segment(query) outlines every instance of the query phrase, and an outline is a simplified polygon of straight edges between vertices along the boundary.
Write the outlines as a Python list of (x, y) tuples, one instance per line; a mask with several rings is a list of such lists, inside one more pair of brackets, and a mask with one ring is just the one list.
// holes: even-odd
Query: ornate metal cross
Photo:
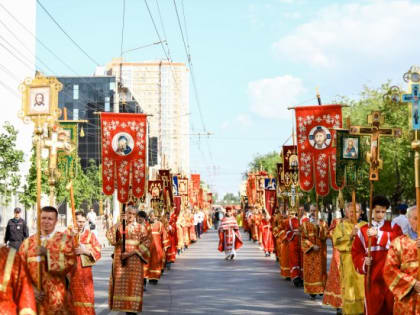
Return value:
[(402, 101), (405, 102), (410, 103), (411, 107), (411, 120), (412, 128), (415, 130), (420, 130), (420, 122), (419, 107), (420, 109), (419, 103), (419, 99), (420, 85), (417, 83), (411, 83), (411, 93), (409, 94), (403, 94), (402, 97)]
[(383, 162), (380, 158), (379, 152), (380, 136), (395, 137), (401, 137), (402, 133), (401, 128), (383, 128), (379, 127), (384, 123), (384, 118), (379, 111), (373, 111), (368, 117), (368, 123), (371, 125), (366, 127), (362, 126), (350, 126), (350, 134), (356, 135), (369, 136), (371, 137), (371, 147), (370, 151), (366, 155), (366, 159), (370, 166), (370, 181), (379, 181), (379, 169), (382, 169)]

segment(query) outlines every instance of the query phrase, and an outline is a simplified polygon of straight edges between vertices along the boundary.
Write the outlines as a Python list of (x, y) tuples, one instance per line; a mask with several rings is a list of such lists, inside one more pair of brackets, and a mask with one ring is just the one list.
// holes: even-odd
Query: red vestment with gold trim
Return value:
[(287, 219), (286, 228), (286, 236), (288, 243), (289, 263), (290, 273), (290, 277), (293, 279), (298, 278), (296, 277), (302, 278), (302, 273), (301, 269), (302, 261), (301, 256), (302, 256), (300, 239), (299, 230), (300, 227), (299, 220), (297, 217), (292, 216)]
[(393, 309), (394, 315), (420, 315), (420, 296), (414, 289), (417, 279), (419, 262), (418, 262), (416, 241), (412, 240), (409, 236), (404, 235), (395, 239), (391, 245), (387, 255), (383, 273), (384, 281), (393, 294), (394, 296), (394, 305)]
[[(365, 276), (365, 306), (366, 312), (370, 315), (383, 315), (392, 314), (394, 301), (394, 296), (385, 284), (383, 276), (383, 270), (387, 254), (391, 243), (394, 239), (402, 234), (401, 228), (396, 223), (393, 227), (391, 221), (382, 221), (381, 223), (373, 222), (378, 231), (378, 236), (372, 237), (371, 248), (372, 263), (370, 273), (370, 286), (369, 290), (366, 289), (368, 280)], [(370, 227), (364, 224), (359, 230), (353, 242), (352, 249), (352, 258), (356, 271), (362, 274), (367, 274), (367, 267), (364, 262), (367, 256), (368, 238), (367, 231)]]
[(169, 240), (163, 225), (160, 221), (157, 220), (150, 226), (151, 230), (151, 235), (150, 258), (148, 262), (144, 267), (145, 278), (150, 279), (156, 280), (160, 279), (162, 268), (163, 270), (163, 260), (166, 254), (165, 253), (169, 246)]
[(134, 254), (126, 259), (123, 266), (121, 257), (122, 253), (122, 237), (123, 233), (121, 224), (114, 225), (106, 234), (108, 240), (114, 248), (114, 253), (112, 269), (109, 286), (109, 308), (114, 311), (131, 312), (142, 312), (143, 287), (144, 281), (143, 264), (148, 262), (150, 255), (149, 246), (150, 248), (151, 239), (145, 225), (135, 222), (127, 226), (126, 231), (126, 252)]
[(79, 239), (80, 247), (84, 247), (89, 250), (92, 256), (81, 255), (77, 257), (77, 263), (76, 268), (73, 269), (70, 274), (70, 290), (72, 298), (73, 314), (82, 315), (95, 314), (94, 301), (94, 285), (92, 271), (92, 267), (101, 257), (101, 247), (94, 233), (89, 230), (86, 230), (80, 234)]
[(274, 250), (274, 239), (271, 224), (269, 220), (263, 219), (262, 222), (262, 242), (264, 249), (265, 252), (270, 252), (271, 254)]
[[(304, 292), (308, 294), (323, 294), (327, 277), (326, 268), (326, 255), (327, 250), (326, 241), (328, 229), (325, 221), (319, 219), (319, 224), (312, 223), (308, 220), (302, 223), (301, 246), (303, 254), (303, 268)], [(315, 245), (319, 247), (318, 251), (313, 250)]]
[(45, 294), (43, 302), (39, 304), (39, 315), (50, 314), (58, 315), (70, 313), (71, 305), (70, 292), (66, 282), (66, 276), (76, 265), (76, 257), (74, 253), (74, 241), (73, 237), (70, 233), (60, 232), (53, 233), (41, 239), (41, 243), (47, 250), (47, 256), (37, 256), (37, 236), (33, 235), (25, 240), (19, 248), (19, 255), (26, 266), (33, 286), (36, 286), (39, 278), (38, 267), (41, 263), (42, 282), (41, 289)]
[(36, 315), (36, 303), (33, 288), (24, 264), (14, 248), (9, 248), (4, 246), (0, 248), (0, 279), (3, 279), (0, 283), (0, 313), (4, 315)]

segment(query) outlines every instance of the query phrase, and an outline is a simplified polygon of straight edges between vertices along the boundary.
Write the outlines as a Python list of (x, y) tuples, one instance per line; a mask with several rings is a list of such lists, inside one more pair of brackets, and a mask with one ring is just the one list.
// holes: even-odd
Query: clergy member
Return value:
[(235, 259), (236, 255), (236, 250), (238, 250), (243, 244), (235, 217), (233, 217), (232, 210), (231, 206), (226, 206), (226, 216), (222, 220), (219, 226), (219, 243), (218, 250), (221, 252), (225, 251), (225, 260), (231, 260)]
[(77, 211), (76, 215), (78, 239), (76, 242), (78, 246), (75, 250), (75, 254), (77, 255), (77, 264), (70, 274), (70, 289), (72, 297), (72, 301), (73, 309), (72, 314), (79, 315), (95, 314), (94, 301), (94, 285), (92, 271), (92, 267), (101, 257), (101, 247), (94, 233), (89, 229), (86, 215), (81, 211)]
[(152, 236), (150, 250), (150, 257), (148, 262), (145, 266), (145, 276), (149, 281), (149, 283), (154, 285), (158, 284), (158, 280), (160, 279), (163, 267), (163, 260), (166, 254), (166, 252), (169, 246), (169, 240), (167, 236), (166, 231), (162, 222), (156, 218), (155, 213), (154, 215), (153, 210), (149, 215), (149, 220), (151, 231)]
[[(301, 287), (303, 284), (301, 265), (301, 255), (302, 257), (301, 248), (301, 240), (300, 223), (299, 219), (296, 214), (289, 209), (290, 215), (286, 222), (286, 236), (288, 244), (288, 251), (289, 255), (288, 260), (289, 262), (290, 276), (292, 280), (295, 287)], [(303, 211), (303, 207), (299, 209), (299, 211)]]
[[(394, 239), (402, 234), (401, 228), (396, 223), (393, 227), (391, 221), (385, 220), (386, 211), (390, 205), (388, 199), (383, 196), (375, 196), (372, 203), (372, 215), (373, 213), (372, 227), (365, 225), (359, 229), (352, 246), (352, 257), (355, 268), (361, 274), (366, 275), (370, 264), (370, 277), (365, 276), (365, 287), (366, 313), (370, 315), (383, 315), (392, 314), (393, 310), (394, 297), (386, 285), (383, 278), (383, 270), (387, 254), (391, 243)], [(371, 258), (367, 256), (368, 251), (367, 247), (369, 237), (371, 237)]]
[(358, 223), (353, 222), (355, 216), (357, 222), (358, 221), (361, 213), (360, 204), (356, 204), (356, 214), (354, 214), (353, 205), (350, 201), (345, 205), (345, 217), (337, 226), (332, 233), (332, 237), (334, 249), (338, 250), (340, 253), (340, 273), (341, 293), (343, 301), (342, 310), (343, 314), (362, 314), (364, 310), (365, 291), (364, 286), (364, 275), (357, 272), (353, 263), (351, 252), (353, 242), (358, 233), (359, 229), (368, 223), (362, 221)]
[(315, 205), (310, 205), (310, 215), (308, 220), (306, 220), (302, 223), (301, 246), (303, 254), (303, 270), (304, 292), (310, 295), (311, 299), (315, 299), (317, 295), (323, 295), (327, 277), (326, 268), (327, 250), (326, 241), (328, 230), (326, 222), (318, 218), (316, 212), (317, 210)]
[[(149, 249), (150, 245), (150, 238), (145, 226), (136, 222), (136, 209), (130, 205), (127, 210), (126, 219), (126, 231), (122, 230), (122, 224), (118, 223), (108, 230), (106, 235), (109, 241), (114, 248), (114, 252), (111, 276), (110, 275), (109, 296), (109, 306), (111, 310), (126, 312), (127, 315), (136, 313), (142, 311), (143, 293), (143, 284), (144, 280), (143, 265), (148, 262), (150, 253)], [(124, 231), (126, 233), (125, 252), (122, 252), (123, 244), (122, 240)], [(121, 220), (125, 219), (124, 215), (121, 215)]]
[(262, 221), (262, 231), (263, 229), (262, 237), (262, 241), (265, 254), (266, 257), (270, 257), (274, 250), (274, 242), (273, 231), (270, 220), (271, 218), (267, 211), (266, 213), (265, 211)]
[[(58, 212), (56, 208), (51, 206), (46, 206), (41, 209), (41, 246), (38, 247), (36, 234), (31, 236), (24, 241), (19, 249), (19, 255), (26, 266), (35, 292), (35, 296), (39, 309), (38, 315), (51, 314), (59, 315), (70, 313), (71, 306), (69, 303), (69, 291), (67, 283), (66, 276), (76, 265), (76, 257), (73, 241), (73, 236), (69, 233), (60, 232), (55, 230), (58, 219)], [(39, 264), (41, 264), (41, 290), (37, 289), (39, 274)]]
[(0, 266), (3, 266), (0, 270), (0, 279), (3, 279), (2, 288), (0, 291), (0, 313), (6, 315), (12, 315), (16, 314), (23, 315), (36, 315), (36, 304), (34, 294), (33, 287), (24, 264), (14, 248), (5, 246), (0, 248)]
[(420, 240), (417, 234), (417, 209), (416, 206), (409, 208), (407, 215), (409, 223), (408, 233), (395, 239), (392, 243), (387, 256), (384, 269), (384, 279), (386, 284), (394, 296), (394, 315), (414, 315), (420, 313), (420, 282), (418, 279), (418, 259), (417, 252), (420, 247)]

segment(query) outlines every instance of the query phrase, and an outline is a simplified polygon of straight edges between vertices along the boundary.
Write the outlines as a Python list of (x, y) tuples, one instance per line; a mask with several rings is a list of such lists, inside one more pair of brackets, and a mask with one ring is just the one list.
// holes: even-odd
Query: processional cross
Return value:
[(53, 205), (54, 197), (54, 186), (60, 174), (57, 169), (57, 162), (58, 150), (62, 150), (66, 152), (66, 153), (70, 153), (72, 149), (70, 139), (65, 131), (61, 127), (54, 126), (50, 131), (49, 137), (43, 140), (43, 147), (47, 148), (49, 152), (48, 173), (49, 177), (50, 193), (50, 201)]
[(410, 103), (411, 107), (411, 119), (412, 129), (416, 130), (420, 130), (420, 126), (419, 105), (419, 99), (420, 85), (417, 83), (412, 83), (411, 86), (411, 93), (409, 94), (403, 94), (402, 97), (402, 101), (408, 103)]
[(382, 169), (383, 162), (380, 158), (380, 137), (401, 137), (402, 133), (401, 128), (381, 128), (381, 126), (384, 122), (384, 118), (379, 111), (373, 111), (368, 117), (368, 123), (371, 125), (367, 127), (361, 126), (350, 126), (350, 134), (354, 135), (369, 136), (371, 137), (371, 145), (370, 152), (367, 152), (366, 156), (366, 160), (370, 167), (369, 177), (370, 181), (379, 181), (379, 170)]
[[(369, 226), (372, 227), (372, 215), (373, 211), (372, 207), (373, 193), (373, 183), (379, 180), (379, 170), (382, 169), (383, 162), (380, 158), (380, 139), (382, 136), (393, 137), (401, 137), (402, 133), (401, 128), (381, 128), (381, 126), (384, 122), (384, 118), (379, 111), (373, 111), (368, 117), (368, 123), (371, 125), (367, 127), (361, 126), (350, 126), (350, 134), (365, 136), (370, 136), (371, 140), (371, 145), (370, 152), (366, 152), (366, 160), (370, 167), (369, 175), (370, 185), (370, 197)], [(371, 258), (371, 237), (368, 238), (368, 257)], [(369, 264), (367, 274), (367, 287), (370, 288), (370, 266)]]

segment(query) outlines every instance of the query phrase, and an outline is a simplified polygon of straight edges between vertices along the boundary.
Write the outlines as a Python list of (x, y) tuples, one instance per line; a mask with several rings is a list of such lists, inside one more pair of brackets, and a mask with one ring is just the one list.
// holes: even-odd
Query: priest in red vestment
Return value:
[(87, 224), (86, 216), (83, 212), (79, 211), (76, 214), (78, 239), (76, 242), (77, 247), (75, 250), (77, 257), (77, 264), (70, 274), (70, 289), (72, 297), (72, 303), (73, 307), (72, 314), (79, 315), (84, 315), (95, 314), (94, 301), (94, 285), (92, 271), (92, 267), (101, 257), (101, 247), (94, 233), (90, 231)]
[(317, 218), (316, 210), (317, 212), (316, 205), (311, 205), (310, 208), (311, 213), (308, 219), (303, 221), (301, 229), (301, 244), (303, 255), (302, 259), (303, 261), (303, 269), (304, 291), (307, 295), (308, 293), (312, 299), (315, 299), (316, 295), (323, 295), (327, 278), (326, 264), (327, 256), (327, 247), (326, 242), (328, 230), (326, 222)]
[[(144, 275), (143, 270), (143, 264), (148, 262), (150, 254), (149, 248), (151, 243), (149, 234), (145, 225), (136, 222), (136, 209), (130, 206), (127, 210), (126, 216), (127, 220), (126, 231), (125, 252), (122, 252), (122, 241), (123, 233), (122, 224), (118, 223), (108, 230), (106, 236), (112, 246), (114, 246), (114, 254), (109, 286), (109, 308), (113, 311), (120, 311), (133, 314), (142, 311)], [(122, 221), (125, 215), (121, 215)]]
[[(386, 211), (390, 205), (386, 197), (382, 196), (376, 196), (373, 200), (373, 213), (372, 227), (365, 225), (360, 228), (352, 246), (352, 259), (356, 270), (361, 274), (367, 274), (368, 267), (370, 264), (370, 277), (365, 276), (365, 312), (370, 315), (383, 315), (392, 314), (393, 310), (394, 298), (392, 293), (388, 288), (384, 281), (383, 272), (385, 261), (391, 243), (394, 239), (402, 234), (401, 228), (396, 223), (393, 227), (391, 221), (385, 220)], [(368, 239), (370, 235), (371, 239), (371, 258), (368, 257)], [(369, 280), (369, 289), (366, 287)]]
[[(58, 213), (57, 209), (51, 206), (42, 207), (41, 216), (41, 246), (38, 247), (37, 240), (37, 236), (33, 235), (25, 240), (19, 248), (19, 255), (29, 272), (29, 276), (35, 292), (35, 297), (37, 301), (39, 309), (38, 315), (50, 314), (59, 315), (68, 314), (71, 308), (70, 294), (68, 286), (66, 281), (66, 277), (76, 265), (76, 259), (73, 235), (69, 233), (59, 232), (55, 230), (58, 217)], [(41, 264), (41, 289), (37, 290), (39, 264)]]
[(394, 296), (394, 315), (415, 315), (420, 314), (420, 282), (418, 279), (418, 270), (419, 266), (418, 261), (417, 252), (420, 247), (420, 240), (417, 234), (417, 209), (415, 205), (408, 210), (407, 215), (409, 223), (409, 227), (407, 235), (403, 235), (395, 239), (391, 244), (386, 260), (384, 270), (384, 279), (386, 284)]
[(236, 250), (242, 247), (243, 244), (236, 219), (233, 215), (232, 208), (228, 206), (226, 209), (226, 216), (222, 220), (219, 226), (218, 233), (219, 231), (219, 243), (218, 250), (221, 252), (225, 251), (225, 260), (231, 260), (235, 259), (236, 255)]
[(285, 229), (286, 233), (286, 238), (288, 243), (289, 263), (290, 276), (292, 280), (295, 287), (300, 287), (303, 285), (301, 265), (302, 265), (301, 259), (302, 259), (300, 234), (301, 236), (299, 218), (294, 214), (292, 213), (287, 220)]
[(170, 216), (168, 224), (167, 231), (169, 243), (169, 247), (166, 253), (166, 255), (167, 269), (170, 270), (171, 266), (171, 264), (175, 262), (176, 261), (177, 247), (178, 242), (177, 235), (177, 214), (174, 210)]
[(265, 254), (266, 257), (270, 257), (274, 250), (274, 242), (273, 231), (269, 214), (265, 213), (264, 217), (262, 220), (262, 238), (263, 246)]
[(0, 313), (6, 315), (13, 315), (17, 314), (22, 315), (36, 315), (36, 305), (33, 288), (24, 264), (14, 248), (10, 247), (10, 248), (4, 246), (0, 248), (0, 279), (4, 279), (0, 289)]
[(163, 267), (163, 259), (169, 246), (169, 240), (162, 222), (157, 219), (152, 211), (149, 215), (149, 220), (152, 236), (151, 244), (150, 249), (150, 258), (148, 264), (145, 265), (145, 278), (147, 278), (151, 284), (157, 284), (159, 279), (160, 279)]

